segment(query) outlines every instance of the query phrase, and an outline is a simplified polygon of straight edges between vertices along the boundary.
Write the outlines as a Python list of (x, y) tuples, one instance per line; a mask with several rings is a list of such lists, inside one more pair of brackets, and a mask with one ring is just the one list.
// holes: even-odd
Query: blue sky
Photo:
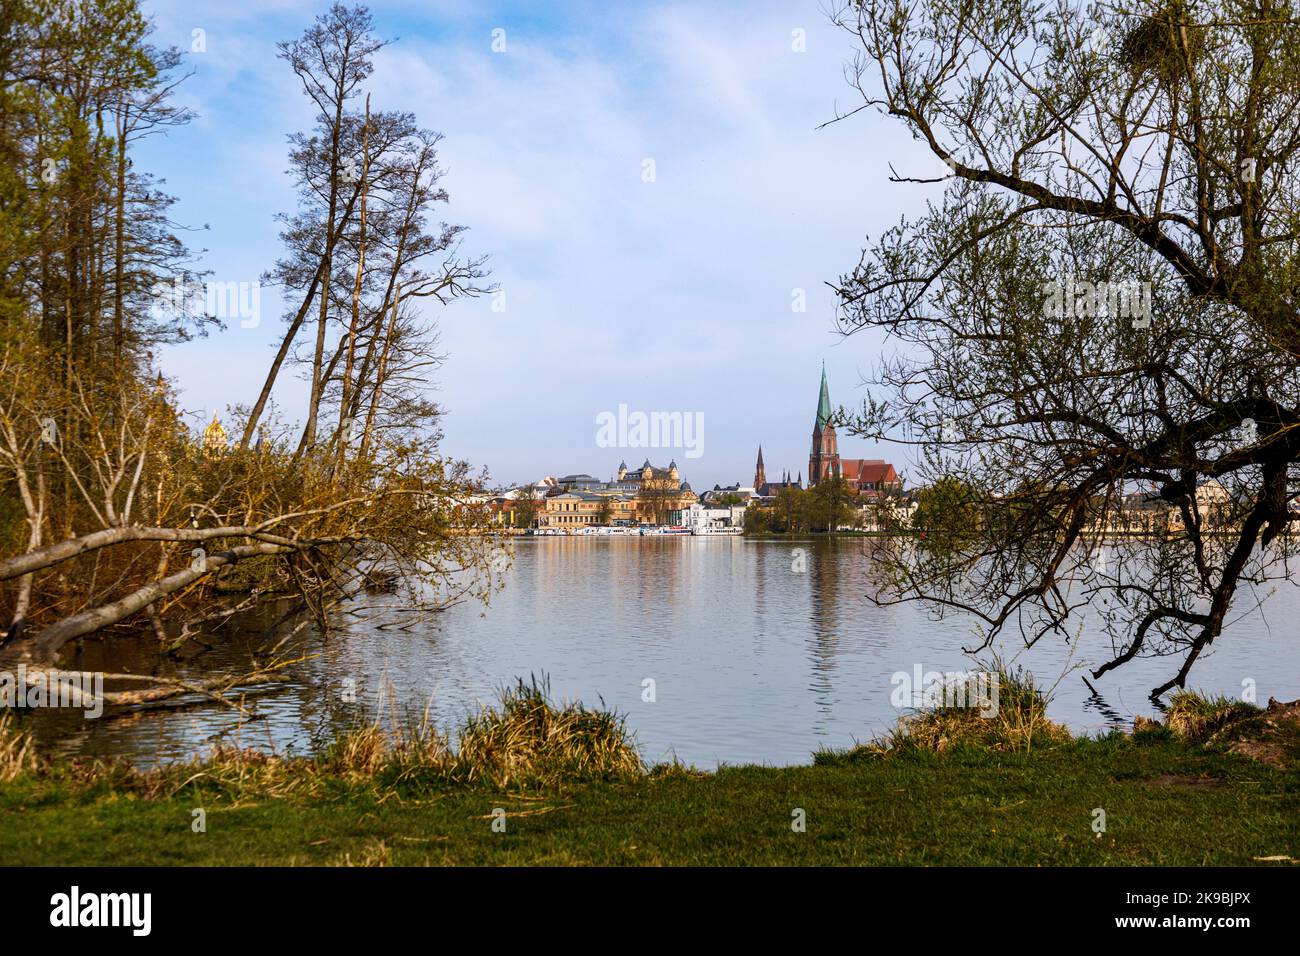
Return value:
[[(446, 408), (444, 449), (508, 483), (579, 471), (607, 477), (619, 463), (674, 457), (696, 489), (751, 479), (756, 446), (763, 444), (769, 477), (805, 469), (821, 364), (825, 362), (834, 402), (856, 404), (884, 343), (878, 338), (836, 336), (828, 282), (854, 265), (866, 239), (922, 207), (922, 188), (889, 184), (889, 163), (918, 176), (944, 171), (898, 125), (867, 111), (821, 131), (814, 127), (858, 103), (842, 75), (854, 46), (813, 3), (682, 4), (470, 3), (371, 3), (379, 34), (397, 40), (379, 55), (369, 88), (374, 108), (413, 110), (422, 125), (442, 132), (449, 221), (467, 225), (464, 252), (489, 255), (494, 280), (505, 290), (505, 312), (493, 311), (490, 298), (458, 302), (437, 314), (447, 361), (437, 374), (436, 397)], [(311, 110), (273, 44), (297, 35), (326, 5), (282, 0), (236, 3), (145, 2), (157, 26), (156, 42), (189, 49), (193, 29), (204, 30), (207, 50), (186, 57), (192, 75), (177, 97), (199, 115), (192, 124), (146, 144), (142, 163), (163, 176), (216, 281), (254, 281), (280, 254), (275, 215), (296, 201), (286, 170), (285, 134), (311, 125)], [(186, 408), (205, 415), (256, 396), (282, 327), (279, 296), (264, 288), (261, 325), (249, 330), (232, 321), (226, 331), (164, 352), (163, 368), (179, 380)], [(597, 416), (624, 404), (633, 410), (699, 413), (704, 417), (703, 455), (687, 460), (682, 450), (598, 448)], [(302, 416), (307, 385), (290, 373), (274, 395), (284, 416)], [(907, 461), (901, 450), (844, 437), (841, 455)], [(492, 52), (492, 33), (505, 30), (506, 52)], [(796, 288), (806, 290), (806, 312), (791, 309)], [(805, 30), (806, 52), (792, 50), (794, 30)], [(654, 160), (655, 182), (643, 182), (644, 160)]]

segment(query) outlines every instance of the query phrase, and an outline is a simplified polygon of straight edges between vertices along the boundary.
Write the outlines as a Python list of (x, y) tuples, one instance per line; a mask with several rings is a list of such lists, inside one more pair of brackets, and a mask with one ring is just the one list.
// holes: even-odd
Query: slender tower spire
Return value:
[(824, 363), (823, 361), (816, 416), (812, 436), (812, 445), (809, 461), (809, 487), (815, 485), (823, 479), (838, 475), (840, 468), (835, 428), (831, 421), (832, 412)]
[(831, 414), (831, 407), (829, 397), (825, 366), (823, 360), (822, 367), (816, 420), (816, 424), (824, 428), (828, 424)]
[(762, 449), (760, 444), (758, 452), (753, 486), (756, 490), (762, 488), (766, 484), (764, 463)]

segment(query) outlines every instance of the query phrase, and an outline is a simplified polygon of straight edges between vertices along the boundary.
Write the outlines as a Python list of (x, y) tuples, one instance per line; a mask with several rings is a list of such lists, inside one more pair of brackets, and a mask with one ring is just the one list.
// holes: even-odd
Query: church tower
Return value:
[(761, 489), (766, 483), (765, 470), (761, 445), (759, 446), (753, 485), (754, 490)]
[(840, 476), (840, 465), (835, 428), (831, 422), (832, 413), (825, 370), (823, 363), (819, 394), (809, 462), (809, 487), (813, 486), (825, 479)]

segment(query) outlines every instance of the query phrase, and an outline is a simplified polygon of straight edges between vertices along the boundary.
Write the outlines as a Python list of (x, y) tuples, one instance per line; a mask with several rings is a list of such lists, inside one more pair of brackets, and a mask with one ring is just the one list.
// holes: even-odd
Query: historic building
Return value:
[(601, 488), (605, 484), (593, 476), (585, 474), (568, 475), (558, 479), (556, 483), (566, 491), (579, 490), (587, 491)]
[(207, 457), (215, 457), (224, 453), (227, 449), (227, 434), (215, 411), (211, 422), (204, 430), (202, 440), (203, 453)]
[(795, 479), (790, 479), (788, 472), (783, 472), (782, 481), (768, 481), (755, 488), (755, 494), (762, 499), (773, 499), (782, 488), (791, 487), (799, 489), (803, 488), (802, 473)]
[(547, 492), (538, 522), (541, 527), (575, 530), (592, 525), (619, 524), (664, 524), (671, 512), (679, 512), (700, 500), (688, 483), (682, 481), (675, 460), (663, 468), (651, 465), (648, 458), (640, 468), (631, 470), (621, 461), (614, 480), (605, 483), (587, 474), (567, 475), (556, 482), (554, 488)]
[[(772, 499), (782, 487), (802, 488), (802, 472), (796, 480), (791, 480), (787, 471), (783, 473), (782, 480), (777, 482), (770, 482), (766, 480), (765, 467), (761, 444), (758, 451), (755, 469), (754, 483), (752, 488), (753, 496), (763, 499)], [(721, 489), (725, 491), (731, 489)]]
[(827, 478), (840, 477), (840, 461), (837, 444), (837, 435), (831, 419), (832, 414), (824, 363), (823, 365), (817, 407), (812, 436), (812, 444), (808, 466), (810, 487)]
[(838, 450), (837, 436), (832, 419), (832, 412), (825, 369), (823, 365), (812, 437), (812, 444), (809, 461), (809, 485), (813, 486), (825, 479), (840, 478), (856, 491), (871, 494), (888, 494), (902, 490), (902, 482), (892, 464), (882, 459), (841, 459)]
[(790, 481), (790, 472), (784, 472), (780, 481), (767, 481), (767, 468), (763, 466), (763, 445), (758, 445), (758, 460), (754, 464), (754, 496), (760, 498), (773, 498), (778, 491), (789, 486), (802, 489), (803, 483), (803, 471), (797, 481)]
[(700, 497), (701, 503), (711, 507), (716, 507), (736, 500), (746, 503), (757, 497), (755, 488), (743, 486), (738, 483), (727, 486), (715, 485), (713, 489), (705, 491)]
[(901, 490), (902, 482), (892, 464), (882, 459), (842, 459), (840, 463), (841, 477), (859, 492), (885, 494)]
[(585, 526), (614, 524), (629, 524), (638, 522), (637, 500), (629, 495), (609, 492), (601, 493), (586, 491), (564, 491), (545, 498), (545, 510), (539, 517), (538, 526), (568, 530), (576, 530)]
[[(626, 486), (627, 490), (639, 491), (644, 490), (677, 490), (683, 487), (675, 460), (671, 461), (666, 468), (653, 467), (648, 459), (638, 468), (630, 471), (625, 462), (621, 462), (616, 476), (615, 485)], [(689, 485), (684, 486), (689, 491)]]

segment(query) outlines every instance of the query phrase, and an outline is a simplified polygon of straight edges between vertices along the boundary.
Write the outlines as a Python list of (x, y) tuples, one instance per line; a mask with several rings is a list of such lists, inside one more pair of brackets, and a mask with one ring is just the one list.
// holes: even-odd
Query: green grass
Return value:
[[(1183, 695), (1165, 727), (1146, 721), (1133, 736), (1117, 732), (1100, 739), (1076, 739), (1045, 718), (1045, 702), (1028, 673), (1003, 674), (999, 714), (984, 720), (963, 709), (941, 709), (908, 718), (883, 739), (845, 752), (820, 752), (810, 766), (726, 768), (709, 774), (670, 765), (645, 769), (618, 715), (550, 701), (545, 684), (519, 682), (448, 740), (419, 720), (390, 733), (362, 724), (310, 758), (277, 758), (246, 751), (220, 750), (200, 761), (144, 773), (120, 764), (40, 761), (11, 721), (0, 719), (0, 859), (11, 865), (430, 865), (558, 864), (645, 865), (1291, 865), (1300, 859), (1300, 775), (1294, 770), (1300, 712), (1291, 704), (1262, 710)], [(196, 809), (205, 812), (206, 832), (193, 832)], [(1105, 832), (1094, 832), (1097, 808), (1105, 811)]]
[[(1019, 753), (996, 753), (959, 746), (937, 755), (916, 751), (891, 757), (821, 754), (816, 765), (784, 768), (740, 767), (703, 775), (671, 770), (619, 782), (588, 782), (511, 795), (489, 787), (388, 787), (335, 782), (311, 796), (246, 796), (192, 782), (173, 795), (150, 799), (102, 783), (87, 788), (56, 776), (21, 776), (0, 789), (0, 858), (13, 864), (148, 865), (728, 864), (874, 865), (1259, 865), (1258, 857), (1300, 857), (1296, 820), (1300, 791), (1296, 773), (1169, 739), (1144, 743), (1116, 734), (1100, 741), (1072, 741)], [(191, 832), (192, 809), (205, 808), (207, 833)], [(492, 831), (492, 813), (498, 806), (508, 812), (505, 833)], [(1093, 809), (1106, 810), (1106, 833), (1093, 833)], [(792, 811), (806, 812), (806, 833), (792, 831)]]
[(1260, 713), (1260, 708), (1252, 704), (1222, 696), (1211, 697), (1192, 692), (1182, 691), (1172, 696), (1166, 722), (1170, 730), (1178, 736), (1191, 741), (1201, 743), (1211, 742), (1220, 731), (1229, 729), (1235, 724), (1254, 717)]

